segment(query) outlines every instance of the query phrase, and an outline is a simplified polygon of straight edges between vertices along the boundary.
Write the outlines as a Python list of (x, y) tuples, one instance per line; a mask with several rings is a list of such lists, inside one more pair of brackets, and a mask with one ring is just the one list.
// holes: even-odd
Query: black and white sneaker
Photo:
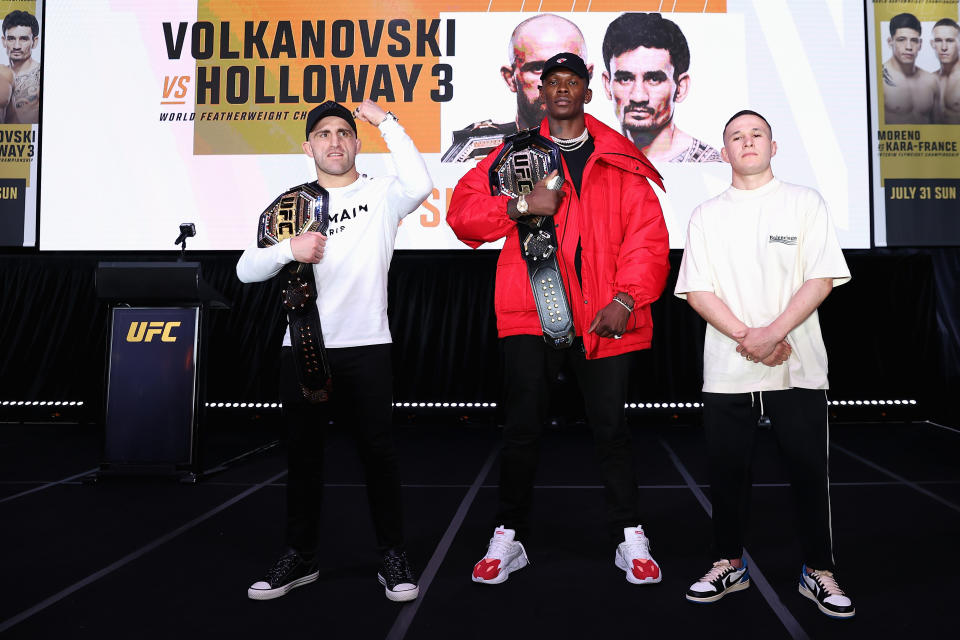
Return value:
[(415, 576), (407, 558), (405, 551), (388, 550), (384, 555), (382, 564), (377, 576), (380, 584), (384, 586), (386, 596), (390, 601), (401, 602), (412, 601), (418, 597), (419, 590)]
[(304, 585), (317, 580), (319, 573), (317, 560), (310, 563), (305, 562), (295, 550), (289, 548), (266, 574), (263, 580), (256, 582), (248, 588), (248, 598), (256, 600), (267, 600), (281, 597), (294, 588)]
[(745, 559), (740, 569), (736, 569), (727, 559), (722, 559), (714, 563), (712, 569), (698, 581), (689, 588), (686, 594), (686, 600), (697, 603), (709, 603), (717, 601), (729, 593), (745, 589), (750, 586), (749, 573)]
[(852, 618), (855, 614), (855, 608), (851, 600), (838, 585), (832, 572), (824, 570), (808, 572), (805, 564), (802, 568), (799, 586), (799, 591), (802, 595), (816, 603), (821, 612), (828, 616), (836, 618)]

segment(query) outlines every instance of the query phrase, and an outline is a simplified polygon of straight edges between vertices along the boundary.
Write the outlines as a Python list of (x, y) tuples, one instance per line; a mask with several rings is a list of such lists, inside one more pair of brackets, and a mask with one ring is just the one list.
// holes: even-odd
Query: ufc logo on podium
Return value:
[(181, 325), (180, 321), (165, 322), (161, 321), (140, 322), (134, 321), (129, 326), (126, 338), (126, 342), (151, 342), (155, 336), (160, 336), (160, 341), (169, 343), (176, 342), (177, 338), (172, 333), (173, 329)]

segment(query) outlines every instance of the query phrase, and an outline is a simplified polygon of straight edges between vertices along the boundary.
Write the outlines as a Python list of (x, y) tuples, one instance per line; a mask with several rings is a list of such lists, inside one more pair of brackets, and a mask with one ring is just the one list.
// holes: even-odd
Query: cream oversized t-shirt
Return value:
[[(850, 274), (825, 205), (817, 190), (773, 180), (759, 188), (746, 191), (732, 187), (697, 207), (690, 218), (687, 239), (675, 292), (682, 299), (691, 291), (706, 291), (716, 294), (737, 318), (750, 327), (767, 326), (785, 310), (792, 297), (806, 280), (831, 277), (835, 287), (850, 280)], [(736, 393), (779, 390), (791, 388), (828, 389), (827, 358), (816, 309), (812, 314), (785, 337), (794, 350), (785, 364), (775, 367), (748, 361), (736, 352), (737, 343), (707, 324), (704, 349), (704, 392)]]

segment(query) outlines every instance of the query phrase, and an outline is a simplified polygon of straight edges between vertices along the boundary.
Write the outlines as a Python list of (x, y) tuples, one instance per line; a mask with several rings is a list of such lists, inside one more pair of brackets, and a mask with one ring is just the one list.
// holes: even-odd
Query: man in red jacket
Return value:
[[(668, 274), (668, 235), (659, 202), (648, 180), (663, 186), (659, 174), (638, 149), (620, 134), (583, 112), (592, 95), (585, 63), (573, 53), (563, 52), (546, 61), (541, 77), (541, 94), (547, 113), (539, 132), (560, 145), (565, 180), (560, 191), (547, 188), (548, 175), (523, 197), (492, 196), (487, 171), (500, 151), (492, 153), (458, 182), (446, 220), (459, 238), (473, 248), (506, 237), (497, 268), (495, 303), (499, 335), (503, 344), (506, 424), (501, 462), (499, 506), (494, 533), (484, 558), (474, 567), (473, 581), (496, 585), (529, 562), (521, 540), (525, 538), (550, 383), (564, 364), (573, 369), (582, 392), (606, 491), (607, 517), (611, 538), (617, 542), (616, 565), (626, 572), (626, 579), (633, 584), (659, 583), (661, 576), (640, 522), (638, 496), (629, 436), (624, 413), (631, 353), (651, 346), (652, 329), (650, 304), (660, 296)], [(552, 216), (556, 228), (558, 264), (572, 311), (576, 339), (569, 349), (556, 350), (546, 344), (518, 238), (517, 220), (525, 215)]]

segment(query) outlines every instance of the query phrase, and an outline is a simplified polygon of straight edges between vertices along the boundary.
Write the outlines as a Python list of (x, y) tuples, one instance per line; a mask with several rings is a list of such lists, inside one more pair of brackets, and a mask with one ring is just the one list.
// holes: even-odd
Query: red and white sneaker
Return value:
[(615, 559), (615, 565), (626, 573), (626, 580), (633, 584), (644, 584), (659, 583), (662, 578), (660, 567), (652, 557), (650, 553), (650, 542), (643, 532), (642, 526), (639, 525), (635, 528), (624, 528), (625, 541), (618, 546)]
[(498, 584), (506, 581), (511, 572), (521, 569), (530, 563), (522, 544), (514, 539), (516, 531), (499, 526), (495, 530), (484, 558), (475, 565), (472, 575), (473, 582), (488, 584)]

